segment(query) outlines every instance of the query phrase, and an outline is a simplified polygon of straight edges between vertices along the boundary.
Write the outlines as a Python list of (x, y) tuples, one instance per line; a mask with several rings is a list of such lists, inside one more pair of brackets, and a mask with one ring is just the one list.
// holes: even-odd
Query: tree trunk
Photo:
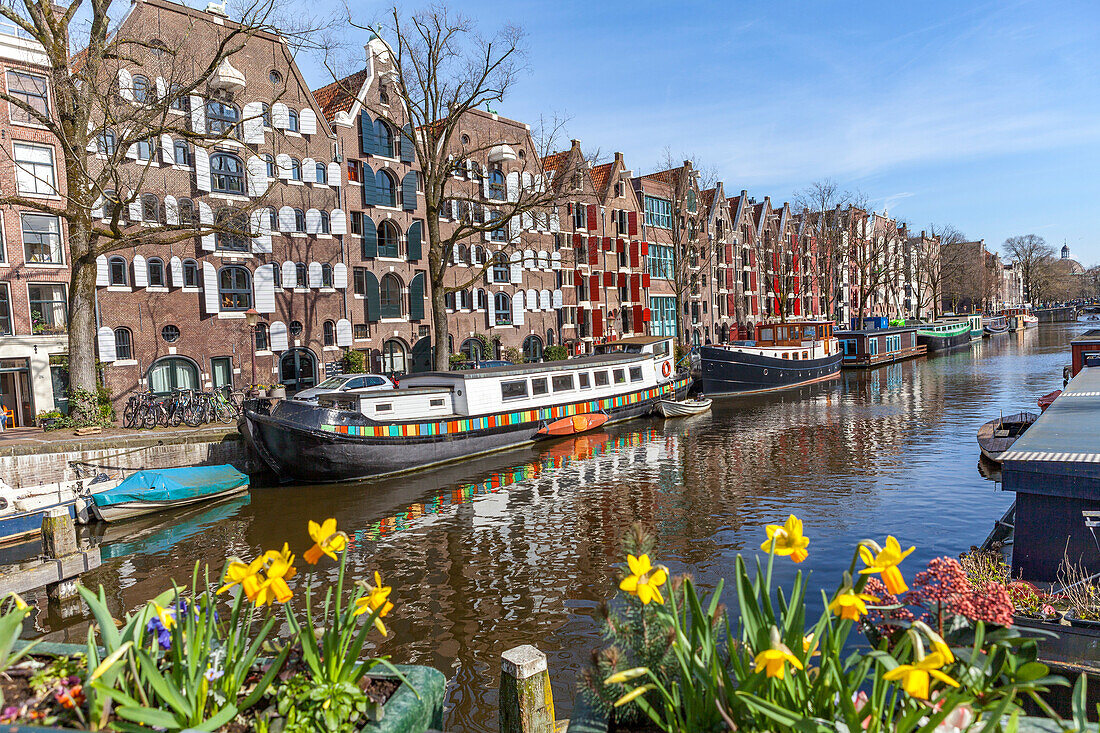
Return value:
[(70, 390), (70, 414), (79, 425), (87, 425), (98, 421), (96, 363), (96, 344), (97, 330), (95, 306), (96, 289), (96, 255), (89, 242), (87, 217), (70, 220), (69, 229), (69, 242), (72, 261), (69, 292), (68, 337)]

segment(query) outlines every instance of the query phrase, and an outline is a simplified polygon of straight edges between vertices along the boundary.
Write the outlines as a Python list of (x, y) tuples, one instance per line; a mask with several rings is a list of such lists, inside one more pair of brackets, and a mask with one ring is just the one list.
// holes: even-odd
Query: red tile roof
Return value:
[(565, 162), (568, 156), (571, 151), (562, 151), (564, 152), (553, 153), (546, 156), (542, 159), (542, 163), (544, 172), (548, 172), (557, 171)]
[(350, 111), (362, 86), (368, 75), (368, 69), (363, 69), (339, 80), (313, 91), (313, 95), (322, 109), (326, 118), (330, 120), (334, 119), (337, 113)]
[(704, 208), (708, 208), (712, 205), (717, 188), (717, 187), (701, 191), (700, 192), (700, 202)]
[(645, 179), (657, 180), (672, 186), (675, 182), (675, 177), (681, 169), (677, 168), (648, 174), (641, 177)]
[(606, 190), (609, 182), (611, 172), (613, 167), (613, 163), (608, 163), (596, 166), (591, 169), (590, 174), (596, 191), (602, 193)]

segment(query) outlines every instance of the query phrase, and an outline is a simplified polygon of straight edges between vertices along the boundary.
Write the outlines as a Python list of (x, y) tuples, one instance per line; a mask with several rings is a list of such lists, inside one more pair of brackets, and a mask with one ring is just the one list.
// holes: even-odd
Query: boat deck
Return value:
[(842, 368), (867, 368), (927, 355), (927, 345), (920, 344), (915, 346), (895, 352), (881, 353), (875, 355), (861, 354), (845, 356), (842, 364)]

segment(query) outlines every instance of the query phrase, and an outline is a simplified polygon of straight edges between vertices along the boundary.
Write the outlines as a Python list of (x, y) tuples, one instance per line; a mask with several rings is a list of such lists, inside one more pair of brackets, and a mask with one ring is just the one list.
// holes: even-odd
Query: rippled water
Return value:
[[(799, 567), (813, 571), (820, 585), (834, 586), (858, 539), (892, 534), (918, 550), (905, 566), (914, 568), (936, 555), (955, 555), (982, 541), (1013, 499), (979, 473), (975, 432), (980, 424), (998, 415), (1036, 408), (1037, 397), (1061, 386), (1061, 366), (1069, 361), (1067, 341), (1083, 327), (1068, 324), (999, 336), (953, 353), (861, 372), (846, 372), (835, 382), (778, 394), (716, 401), (710, 414), (677, 421), (639, 420), (571, 440), (508, 452), (409, 477), (342, 485), (254, 489), (249, 499), (109, 528), (102, 540), (106, 558), (102, 568), (85, 576), (86, 584), (102, 583), (117, 611), (129, 610), (165, 587), (170, 577), (185, 583), (197, 559), (219, 568), (225, 555), (250, 556), (288, 541), (298, 553), (307, 548), (306, 519), (332, 516), (354, 537), (348, 567), (359, 578), (379, 568), (397, 606), (386, 620), (392, 635), (378, 648), (399, 662), (433, 665), (448, 675), (447, 730), (494, 731), (500, 652), (530, 642), (548, 653), (559, 718), (572, 708), (576, 678), (599, 639), (595, 606), (612, 595), (621, 537), (636, 519), (656, 530), (660, 558), (675, 570), (688, 570), (705, 586), (730, 577), (737, 552), (753, 552), (763, 539), (763, 525), (797, 513), (811, 539), (810, 558)], [(81, 618), (59, 620), (41, 616), (37, 623), (55, 639), (82, 640)]]

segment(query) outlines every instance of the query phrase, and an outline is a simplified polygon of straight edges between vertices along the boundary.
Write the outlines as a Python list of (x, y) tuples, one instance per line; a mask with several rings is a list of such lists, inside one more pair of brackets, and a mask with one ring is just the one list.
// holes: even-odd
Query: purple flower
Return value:
[(151, 634), (155, 634), (158, 647), (163, 650), (169, 650), (171, 647), (171, 632), (162, 622), (159, 617), (153, 616), (149, 621), (147, 625), (147, 631)]

